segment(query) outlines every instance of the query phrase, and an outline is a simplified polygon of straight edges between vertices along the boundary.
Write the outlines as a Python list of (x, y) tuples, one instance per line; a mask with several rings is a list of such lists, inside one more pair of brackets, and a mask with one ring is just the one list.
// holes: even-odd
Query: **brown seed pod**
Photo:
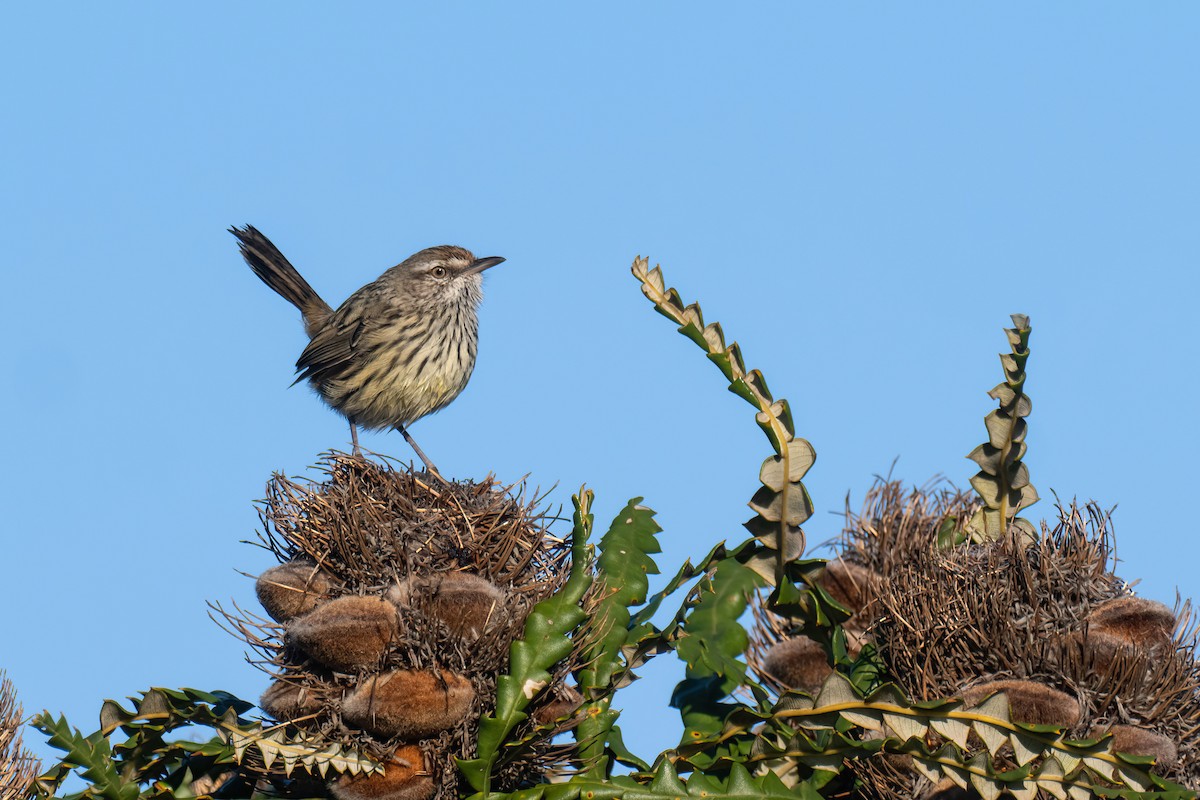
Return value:
[(852, 612), (861, 611), (873, 596), (879, 577), (876, 573), (865, 567), (840, 558), (829, 561), (818, 579), (821, 586), (839, 603)]
[(1089, 731), (1088, 738), (1101, 736), (1105, 733), (1112, 733), (1111, 747), (1113, 751), (1140, 756), (1150, 756), (1155, 758), (1156, 772), (1161, 772), (1163, 768), (1174, 767), (1178, 757), (1178, 748), (1173, 740), (1159, 733), (1143, 728), (1130, 725), (1118, 724), (1110, 727), (1096, 726)]
[(1062, 639), (1070, 650), (1081, 652), (1080, 668), (1085, 669), (1088, 674), (1103, 675), (1108, 673), (1112, 665), (1118, 658), (1131, 659), (1137, 655), (1137, 646), (1126, 639), (1100, 629), (1089, 629), (1086, 633), (1078, 631), (1068, 634)]
[(256, 584), (256, 593), (260, 602), (269, 615), (277, 621), (284, 622), (307, 613), (326, 600), (337, 590), (338, 585), (335, 579), (317, 566), (315, 562), (305, 559), (298, 559), (269, 568), (258, 577)]
[(1167, 643), (1171, 640), (1176, 624), (1175, 614), (1164, 604), (1145, 598), (1133, 596), (1125, 596), (1112, 599), (1096, 607), (1088, 614), (1087, 619), (1089, 633), (1098, 631), (1113, 635), (1132, 643), (1148, 646)]
[(342, 718), (346, 724), (363, 729), (384, 739), (400, 736), (410, 739), (426, 738), (456, 725), (470, 712), (475, 696), (471, 683), (462, 676), (446, 671), (438, 675), (428, 671), (397, 670), (369, 678), (343, 699)]
[(533, 711), (532, 716), (539, 725), (550, 725), (573, 714), (579, 708), (583, 701), (583, 696), (573, 687), (564, 685), (557, 689), (555, 699)]
[(303, 650), (324, 665), (339, 671), (350, 672), (363, 668), (377, 665), (399, 636), (399, 621), (395, 606), (381, 598), (368, 596), (344, 596), (324, 604), (302, 617), (292, 620), (285, 627), (287, 641)]
[(766, 672), (788, 688), (810, 692), (815, 692), (832, 672), (826, 653), (819, 643), (806, 637), (796, 637), (778, 642), (769, 649), (764, 659), (763, 667)]
[(510, 613), (505, 592), (490, 582), (478, 576), (462, 572), (451, 572), (427, 576), (411, 576), (392, 587), (388, 592), (387, 597), (400, 608), (413, 607), (440, 620), (455, 634), (465, 639), (477, 639), (487, 628), (508, 622)]
[(386, 764), (384, 773), (352, 775), (344, 774), (329, 783), (329, 789), (337, 800), (427, 800), (433, 796), (435, 786), (430, 773), (425, 769), (423, 756), (419, 747), (410, 743), (398, 747), (393, 758)]
[(320, 713), (324, 708), (327, 700), (334, 690), (331, 686), (309, 686), (299, 682), (286, 680), (276, 680), (262, 695), (259, 702), (260, 707), (276, 720), (282, 722), (310, 716)]
[(1079, 701), (1066, 693), (1032, 681), (1007, 679), (991, 681), (963, 689), (962, 696), (967, 708), (977, 706), (993, 693), (1002, 692), (1007, 696), (1013, 721), (1029, 724), (1043, 724), (1069, 728), (1078, 722), (1082, 713)]

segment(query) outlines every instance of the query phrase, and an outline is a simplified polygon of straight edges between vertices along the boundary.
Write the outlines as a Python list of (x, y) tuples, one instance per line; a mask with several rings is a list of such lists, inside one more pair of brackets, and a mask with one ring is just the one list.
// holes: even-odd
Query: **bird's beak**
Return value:
[(504, 262), (506, 258), (493, 256), (476, 259), (462, 274), (467, 275), (480, 273), (485, 270)]

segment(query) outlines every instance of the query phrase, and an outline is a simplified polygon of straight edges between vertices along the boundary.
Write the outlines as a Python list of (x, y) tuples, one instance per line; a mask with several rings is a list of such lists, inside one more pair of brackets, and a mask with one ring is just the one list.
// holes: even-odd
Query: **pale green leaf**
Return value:
[(902, 740), (915, 739), (922, 739), (925, 735), (927, 729), (921, 720), (902, 714), (883, 713), (883, 723), (894, 732), (896, 736)]
[(992, 695), (971, 709), (973, 713), (1011, 724), (1011, 714), (1008, 699), (1001, 691)]
[(1029, 779), (1016, 783), (1011, 783), (1006, 787), (1015, 800), (1036, 800), (1038, 793), (1038, 783), (1034, 780)]
[(1030, 480), (1028, 467), (1023, 462), (1019, 462), (1011, 475), (1009, 480), (1010, 486), (1013, 490), (1018, 490), (1029, 485)]
[(1040, 755), (1043, 749), (1042, 744), (1035, 739), (1019, 733), (1010, 734), (1010, 742), (1013, 748), (1015, 759), (1019, 766), (1024, 766), (1032, 760)]
[(970, 479), (970, 483), (989, 508), (996, 508), (1001, 504), (1002, 492), (998, 479), (981, 471)]
[(965, 770), (959, 767), (950, 764), (942, 763), (940, 764), (943, 774), (959, 787), (965, 790), (969, 788), (969, 776)]
[[(749, 532), (770, 549), (783, 551), (783, 561), (790, 561), (800, 558), (804, 552), (806, 540), (802, 528), (796, 525), (788, 525), (780, 521), (772, 522), (761, 516), (755, 516), (743, 524)], [(775, 566), (778, 560), (778, 556), (763, 554), (769, 561), (770, 574), (764, 575), (773, 585), (775, 580)], [(782, 547), (780, 543), (781, 534), (783, 538)], [(758, 571), (757, 567), (751, 567)]]
[(812, 501), (802, 484), (794, 484), (787, 487), (786, 491), (777, 492), (766, 486), (761, 486), (748, 504), (750, 508), (769, 521), (773, 522), (784, 521), (791, 526), (799, 526), (812, 516), (814, 509)]
[(1020, 490), (1019, 501), (1014, 503), (1014, 508), (1027, 508), (1037, 502), (1040, 498), (1036, 489), (1032, 484), (1028, 484)]
[(967, 457), (978, 465), (987, 475), (997, 475), (1002, 467), (1001, 463), (1002, 451), (987, 442), (976, 447)]
[(984, 422), (989, 435), (989, 441), (992, 446), (1002, 450), (1011, 439), (1015, 428), (1014, 420), (1001, 410), (996, 409), (991, 411), (985, 418)]
[(927, 761), (918, 754), (914, 754), (913, 759), (913, 766), (915, 770), (931, 783), (937, 783), (940, 779), (942, 775), (941, 765), (937, 762), (933, 761)]
[(715, 322), (708, 325), (704, 328), (703, 335), (705, 340), (708, 345), (710, 352), (717, 353), (723, 353), (726, 348), (723, 331), (719, 323)]
[(930, 719), (930, 726), (940, 735), (956, 744), (965, 750), (967, 746), (967, 740), (971, 729), (969, 724), (960, 720), (950, 718), (940, 719)]
[(849, 680), (840, 673), (834, 672), (824, 682), (816, 698), (814, 706), (817, 710), (833, 705), (856, 704), (862, 703)]
[(1001, 796), (1003, 785), (985, 776), (990, 767), (989, 761), (985, 753), (981, 752), (976, 754), (967, 762), (973, 770), (970, 774), (971, 784), (984, 800), (996, 800)]
[(786, 483), (798, 483), (809, 470), (815, 461), (816, 456), (815, 451), (806, 439), (796, 438), (787, 443), (787, 460), (778, 455), (769, 457), (764, 461), (760, 470), (760, 479), (763, 484), (776, 491), (782, 491)]
[(1008, 739), (1007, 732), (988, 723), (980, 721), (976, 721), (973, 727), (975, 732), (983, 742), (990, 753), (994, 755), (1000, 747), (1007, 743)]

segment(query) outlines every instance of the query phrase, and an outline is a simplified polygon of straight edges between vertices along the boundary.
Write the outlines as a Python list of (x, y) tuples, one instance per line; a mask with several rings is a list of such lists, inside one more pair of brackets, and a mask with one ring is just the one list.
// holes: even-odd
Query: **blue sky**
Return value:
[[(302, 475), (324, 449), (346, 446), (346, 425), (303, 387), (287, 388), (304, 339), (297, 313), (250, 274), (225, 228), (249, 222), (266, 232), (332, 304), (419, 248), (448, 242), (509, 259), (487, 275), (479, 362), (470, 387), (450, 408), (413, 426), (414, 436), (448, 475), (514, 480), (527, 473), (561, 504), (584, 481), (597, 493), (597, 520), (605, 523), (633, 495), (659, 511), (667, 568), (723, 539), (739, 540), (767, 442), (717, 372), (644, 301), (627, 269), (639, 252), (662, 264), (668, 280), (738, 341), (819, 453), (807, 483), (819, 511), (805, 529), (814, 544), (836, 535), (846, 492), (855, 507), (877, 472), (920, 483), (939, 473), (964, 486), (974, 466), (963, 457), (980, 441), (1010, 312), (1033, 318), (1029, 468), (1045, 499), (1028, 516), (1053, 515), (1052, 494), (1115, 506), (1120, 574), (1159, 601), (1200, 594), (1190, 508), (1197, 435), (1194, 313), (1200, 248), (1200, 111), (1196, 102), (1200, 12), (1194, 4), (624, 4), (568, 4), (207, 4), (10, 6), (0, 27), (4, 106), (0, 198), (5, 237), (3, 471), (6, 631), (0, 657), (29, 712), (49, 707), (91, 731), (101, 702), (156, 685), (227, 689), (253, 700), (265, 685), (236, 642), (207, 619), (205, 600), (252, 602), (251, 574), (268, 566), (267, 554), (240, 541), (255, 538), (255, 500), (272, 470)], [(626, 698), (626, 741), (646, 757), (675, 742), (678, 716), (664, 705), (678, 669), (656, 664)], [(366, 447), (409, 459), (395, 434), (367, 436)]]

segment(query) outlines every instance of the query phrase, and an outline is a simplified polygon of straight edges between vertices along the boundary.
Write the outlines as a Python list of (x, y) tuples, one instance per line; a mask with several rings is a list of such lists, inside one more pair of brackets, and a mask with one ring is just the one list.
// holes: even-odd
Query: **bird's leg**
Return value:
[(407, 431), (404, 426), (397, 426), (397, 429), (412, 448), (416, 454), (424, 464), (427, 470), (440, 478), (441, 476), (440, 472), (432, 462), (426, 455)]
[(353, 455), (357, 456), (361, 456), (361, 449), (359, 445), (356, 423), (352, 420), (349, 421)]

